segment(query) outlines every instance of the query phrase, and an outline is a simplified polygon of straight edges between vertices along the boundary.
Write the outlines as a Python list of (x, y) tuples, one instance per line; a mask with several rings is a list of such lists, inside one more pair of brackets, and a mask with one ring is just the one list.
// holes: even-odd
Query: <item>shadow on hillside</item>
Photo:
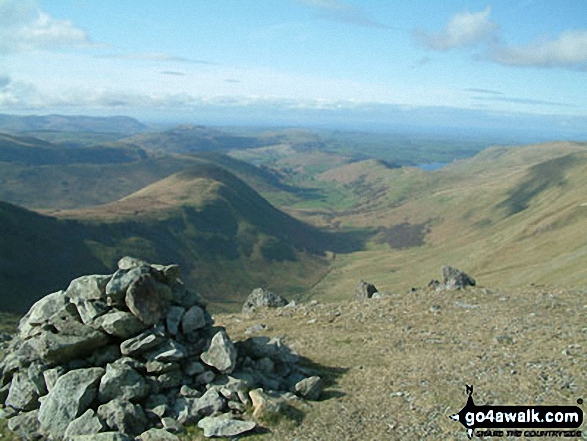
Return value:
[(299, 365), (304, 370), (306, 374), (317, 375), (321, 377), (324, 385), (324, 389), (322, 392), (318, 401), (325, 401), (333, 398), (337, 398), (347, 395), (343, 391), (336, 389), (339, 378), (343, 376), (350, 369), (348, 368), (322, 365), (314, 362), (306, 357), (300, 356)]

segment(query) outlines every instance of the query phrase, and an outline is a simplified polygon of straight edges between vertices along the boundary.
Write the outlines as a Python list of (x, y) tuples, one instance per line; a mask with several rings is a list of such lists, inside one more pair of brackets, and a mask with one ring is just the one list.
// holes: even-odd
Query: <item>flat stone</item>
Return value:
[(147, 431), (142, 433), (138, 438), (139, 440), (144, 441), (179, 441), (179, 438), (171, 433), (163, 429), (152, 428)]
[(51, 391), (43, 400), (40, 407), (38, 418), (43, 432), (50, 437), (56, 438), (62, 436), (69, 424), (87, 410), (96, 397), (98, 383), (105, 371), (101, 368), (89, 368), (70, 371), (59, 377), (55, 385)]
[(153, 361), (148, 361), (145, 365), (147, 373), (152, 374), (161, 374), (176, 370), (179, 370), (180, 366), (177, 362), (163, 362), (152, 360)]
[(256, 427), (256, 423), (249, 421), (245, 421), (230, 419), (223, 417), (206, 417), (198, 422), (198, 426), (204, 430), (204, 436), (209, 437), (229, 437), (238, 435), (242, 433), (250, 431)]
[(136, 258), (129, 256), (125, 256), (119, 260), (117, 265), (120, 270), (129, 270), (136, 267), (145, 266), (149, 266), (149, 265), (146, 261)]
[(70, 441), (134, 441), (134, 438), (120, 432), (102, 432), (102, 433), (87, 435), (82, 435), (74, 436)]
[(215, 390), (209, 390), (200, 397), (196, 399), (193, 406), (192, 410), (192, 414), (196, 414), (202, 416), (208, 416), (221, 411), (225, 408), (226, 404), (226, 400)]
[(145, 358), (149, 360), (153, 360), (163, 362), (179, 361), (187, 357), (188, 353), (186, 348), (181, 344), (173, 340), (167, 340), (167, 341), (158, 346), (157, 348), (145, 354)]
[(236, 358), (237, 352), (234, 345), (224, 331), (218, 331), (211, 340), (210, 346), (207, 351), (203, 352), (200, 357), (204, 363), (215, 368), (222, 373), (229, 373), (233, 371), (236, 365)]
[(89, 409), (70, 423), (65, 431), (64, 436), (65, 439), (72, 439), (74, 436), (96, 434), (104, 430), (105, 428), (104, 424), (98, 418), (94, 410)]
[(171, 289), (167, 285), (157, 282), (153, 276), (149, 274), (145, 274), (140, 276), (132, 282), (126, 292), (125, 302), (130, 311), (146, 325), (153, 325), (163, 318), (164, 314), (167, 310), (171, 301), (172, 295)]
[(59, 291), (43, 297), (32, 306), (24, 317), (20, 320), (18, 328), (22, 335), (29, 336), (33, 328), (41, 325), (48, 321), (54, 314), (63, 309), (68, 302), (68, 299), (64, 291)]
[(249, 396), (251, 399), (253, 407), (254, 407), (253, 416), (258, 419), (270, 418), (272, 416), (281, 413), (284, 405), (279, 401), (267, 395), (262, 389), (258, 388), (250, 391)]
[(123, 339), (127, 339), (144, 330), (147, 326), (136, 317), (129, 312), (115, 310), (95, 319), (92, 325), (93, 326), (100, 329), (109, 334)]
[(126, 340), (121, 343), (120, 348), (123, 355), (135, 356), (154, 348), (161, 344), (165, 341), (165, 334), (159, 330), (148, 330), (132, 338)]
[(97, 300), (93, 300), (77, 299), (74, 304), (76, 305), (79, 314), (81, 319), (84, 324), (90, 324), (92, 321), (108, 312), (110, 308), (108, 306), (105, 301)]
[(106, 298), (105, 292), (106, 286), (111, 279), (113, 275), (87, 275), (75, 279), (71, 281), (65, 293), (71, 300), (74, 304), (78, 299), (89, 300), (105, 300)]
[(101, 403), (107, 402), (117, 398), (123, 400), (134, 401), (139, 400), (148, 396), (150, 389), (143, 377), (135, 370), (129, 366), (114, 363), (107, 365), (105, 374), (101, 379), (99, 389), (98, 398)]
[(161, 420), (164, 429), (165, 430), (172, 433), (181, 433), (185, 430), (182, 424), (172, 418), (168, 417), (161, 418)]

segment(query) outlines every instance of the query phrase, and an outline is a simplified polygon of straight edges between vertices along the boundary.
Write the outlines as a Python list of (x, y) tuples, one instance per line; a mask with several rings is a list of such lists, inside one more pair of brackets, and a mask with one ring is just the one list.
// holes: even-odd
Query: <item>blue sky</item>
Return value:
[(127, 114), (150, 120), (160, 119), (207, 123), (308, 124), (396, 129), (403, 125), (491, 129), (548, 131), (563, 138), (587, 134), (587, 1), (581, 0), (545, 1), (535, 0), (463, 1), (315, 0), (0, 0), (0, 113), (36, 113)]

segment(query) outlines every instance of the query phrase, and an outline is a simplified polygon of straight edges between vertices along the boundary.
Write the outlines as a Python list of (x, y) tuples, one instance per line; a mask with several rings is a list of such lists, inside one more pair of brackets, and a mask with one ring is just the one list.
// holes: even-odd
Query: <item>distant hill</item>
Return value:
[(146, 153), (140, 149), (128, 147), (93, 146), (85, 148), (73, 148), (57, 145), (32, 137), (13, 136), (8, 134), (0, 133), (0, 162), (21, 163), (27, 165), (62, 165), (78, 163), (101, 164), (130, 162), (147, 157)]
[(104, 117), (76, 116), (55, 115), (37, 116), (25, 116), (0, 114), (0, 131), (13, 132), (47, 131), (78, 132), (94, 132), (113, 133), (117, 132), (130, 133), (140, 132), (148, 128), (136, 119), (124, 116)]
[[(199, 291), (218, 308), (238, 309), (250, 291), (259, 286), (267, 286), (287, 296), (300, 297), (328, 271), (332, 252), (344, 252), (361, 249), (365, 239), (362, 235), (351, 233), (327, 233), (296, 220), (275, 208), (244, 182), (225, 169), (210, 163), (202, 162), (154, 183), (116, 202), (77, 210), (64, 210), (57, 213), (59, 219), (49, 218), (6, 204), (2, 216), (6, 231), (18, 231), (10, 239), (10, 246), (0, 247), (0, 262), (15, 262), (8, 266), (3, 280), (4, 292), (7, 299), (18, 294), (27, 281), (11, 280), (12, 269), (18, 264), (24, 273), (38, 270), (27, 265), (27, 253), (21, 254), (18, 243), (29, 240), (31, 252), (39, 248), (39, 258), (52, 264), (51, 253), (67, 257), (67, 271), (39, 265), (40, 277), (26, 287), (28, 301), (36, 295), (40, 297), (58, 286), (58, 282), (79, 273), (90, 272), (89, 265), (112, 270), (120, 257), (129, 254), (151, 261), (181, 263), (185, 280)], [(51, 273), (45, 284), (42, 277)]]

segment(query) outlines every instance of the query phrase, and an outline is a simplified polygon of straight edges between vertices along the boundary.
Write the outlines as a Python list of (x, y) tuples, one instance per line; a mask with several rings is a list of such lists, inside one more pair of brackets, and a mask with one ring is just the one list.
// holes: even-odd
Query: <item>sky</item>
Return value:
[(587, 137), (587, 0), (497, 0), (493, 1), (359, 0), (0, 0), (0, 113), (45, 114), (131, 115), (147, 121), (175, 121), (211, 124), (324, 125), (338, 128), (396, 130), (403, 127), (446, 128), (543, 134), (547, 137)]

